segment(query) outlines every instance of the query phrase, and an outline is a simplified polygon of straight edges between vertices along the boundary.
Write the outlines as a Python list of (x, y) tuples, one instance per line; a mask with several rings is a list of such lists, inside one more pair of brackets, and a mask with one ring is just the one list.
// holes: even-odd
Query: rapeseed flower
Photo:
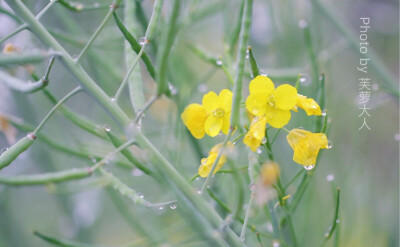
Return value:
[(291, 113), (290, 110), (294, 108), (298, 102), (297, 89), (289, 84), (285, 84), (281, 85), (275, 89), (274, 83), (268, 77), (259, 75), (250, 82), (249, 88), (250, 94), (246, 101), (246, 107), (249, 112), (258, 117), (265, 116), (268, 124), (275, 128), (280, 128), (286, 125), (289, 121), (291, 117)]
[(244, 144), (245, 144), (250, 147), (252, 151), (256, 151), (256, 150), (261, 144), (263, 138), (265, 138), (265, 132), (267, 120), (266, 116), (261, 116), (263, 117), (255, 117), (252, 121), (250, 128), (250, 129), (246, 134), (243, 140)]
[(328, 149), (328, 139), (324, 133), (314, 133), (301, 129), (292, 129), (287, 136), (287, 140), (289, 144), (294, 151), (293, 159), (295, 162), (304, 166), (315, 166), (316, 160), (320, 149)]
[(232, 104), (232, 98), (233, 94), (230, 90), (224, 89), (218, 95), (211, 91), (205, 95), (202, 100), (202, 105), (198, 104), (191, 104), (187, 106), (181, 116), (182, 120), (189, 130), (193, 136), (199, 139), (203, 138), (205, 134), (206, 134), (212, 137), (216, 136), (221, 130), (224, 134), (228, 134), (230, 125), (230, 119)]
[(308, 116), (313, 115), (322, 115), (322, 113), (320, 107), (315, 101), (315, 100), (311, 98), (307, 98), (307, 97), (300, 94), (298, 94), (298, 100), (296, 106), (304, 110)]
[(276, 183), (278, 179), (280, 174), (280, 170), (279, 166), (276, 162), (270, 161), (263, 164), (260, 171), (260, 177), (261, 183), (265, 186), (270, 186)]
[[(203, 158), (201, 161), (201, 164), (198, 170), (199, 175), (202, 177), (207, 177), (210, 172), (213, 165), (223, 145), (223, 143), (222, 143), (215, 145), (210, 151), (207, 158)], [(226, 157), (225, 153), (233, 150), (234, 149), (234, 145), (230, 142), (228, 142), (225, 148), (224, 152), (221, 156), (215, 169), (213, 173), (214, 174), (221, 168), (226, 161)]]

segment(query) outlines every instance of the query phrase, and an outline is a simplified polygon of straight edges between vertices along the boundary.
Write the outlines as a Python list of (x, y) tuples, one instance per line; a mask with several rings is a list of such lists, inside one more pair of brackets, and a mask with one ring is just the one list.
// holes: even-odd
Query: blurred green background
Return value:
[[(386, 83), (372, 64), (379, 61), (371, 59), (367, 74), (372, 80), (371, 98), (367, 104), (371, 116), (367, 118), (368, 129), (360, 129), (363, 119), (360, 115), (358, 79), (364, 76), (357, 70), (361, 54), (352, 46), (351, 41), (336, 28), (331, 19), (310, 1), (255, 0), (250, 41), (254, 55), (263, 71), (272, 77), (277, 77), (276, 84), (287, 83), (294, 85), (297, 74), (302, 73), (306, 79), (300, 86), (299, 92), (312, 98), (312, 72), (303, 30), (299, 26), (307, 20), (320, 71), (326, 76), (326, 107), (331, 125), (328, 136), (334, 148), (322, 152), (319, 168), (313, 178), (294, 216), (295, 227), (301, 246), (318, 246), (333, 219), (335, 203), (333, 193), (336, 187), (341, 187), (340, 221), (339, 228), (340, 246), (399, 246), (399, 99), (385, 90)], [(144, 119), (143, 131), (187, 179), (196, 174), (200, 161), (180, 119), (180, 114), (188, 103), (200, 103), (204, 92), (232, 87), (221, 69), (202, 60), (191, 51), (190, 44), (198, 47), (214, 57), (230, 64), (226, 41), (237, 21), (240, 5), (238, 0), (201, 1), (193, 8), (193, 1), (184, 1), (181, 22), (186, 24), (179, 31), (170, 60), (169, 72), (172, 83), (179, 93), (171, 99), (164, 97), (156, 102)], [(112, 197), (119, 196), (102, 185), (98, 178), (93, 178), (57, 185), (29, 187), (11, 187), (0, 185), (0, 246), (49, 246), (32, 234), (33, 230), (78, 241), (109, 246), (123, 246), (141, 239), (140, 235), (113, 203)], [(368, 55), (374, 50), (395, 79), (398, 91), (399, 45), (399, 1), (332, 0), (320, 2), (335, 14), (335, 19), (340, 22), (358, 38), (362, 17), (371, 17), (368, 33)], [(108, 95), (114, 94), (125, 74), (123, 38), (112, 18), (83, 59), (83, 67)], [(206, 246), (187, 225), (177, 209), (148, 209), (134, 205), (124, 198), (118, 198), (132, 220), (142, 225), (148, 233), (168, 246)], [(104, 17), (108, 9), (84, 11), (77, 13), (55, 4), (40, 21), (50, 30), (71, 39), (58, 39), (71, 55), (77, 54)], [(1, 171), (2, 175), (34, 174), (90, 165), (92, 159), (74, 157), (57, 150), (39, 140), (10, 166)], [(79, 129), (59, 114), (55, 114), (43, 129), (43, 133), (56, 142), (71, 148), (102, 155), (113, 150), (111, 145)], [(52, 106), (42, 92), (26, 95), (10, 90), (0, 82), (0, 113), (14, 116), (36, 126)], [(128, 169), (119, 167), (112, 163), (108, 169), (152, 202), (173, 200), (173, 194), (150, 178)], [(108, 123), (117, 133), (122, 133), (111, 117), (91, 98), (82, 92), (66, 103), (70, 108), (101, 126)], [(284, 133), (280, 133), (273, 147), (277, 161), (281, 165), (283, 182), (287, 183), (302, 167), (292, 161), (292, 151), (287, 143)], [(50, 75), (49, 90), (60, 99), (79, 83), (57, 60)], [(20, 48), (21, 52), (46, 51), (39, 40), (26, 30), (7, 41)], [(221, 199), (232, 206), (235, 199), (231, 175), (217, 175), (213, 187)], [(47, 66), (47, 61), (29, 67), (7, 66), (0, 68), (22, 79), (31, 80), (28, 70), (33, 68), (40, 77)], [(270, 232), (270, 221), (259, 209), (253, 209), (249, 221), (261, 231)], [(312, 118), (307, 118), (303, 112), (298, 112), (286, 128), (303, 127), (312, 131)], [(18, 24), (6, 15), (0, 13), (0, 38), (17, 28)], [(154, 94), (155, 84), (141, 63), (146, 98)], [(214, 139), (207, 137), (197, 142), (205, 155), (214, 144), (223, 141), (223, 135)], [(236, 167), (246, 165), (248, 149), (239, 141)], [(24, 1), (31, 11), (38, 13), (48, 1), (29, 1)], [(151, 15), (153, 1), (141, 1), (147, 18)], [(121, 102), (122, 108), (132, 115), (127, 92)], [(247, 231), (248, 246), (256, 246), (255, 233)], [(172, 1), (166, 1), (163, 12), (164, 21), (170, 12)], [(0, 147), (11, 147), (4, 135), (0, 133)], [(88, 1), (81, 2), (91, 7), (94, 3), (107, 4), (111, 1)], [(243, 98), (248, 94), (247, 89), (250, 78), (245, 76)], [(147, 50), (155, 61), (156, 43)], [(264, 246), (271, 246), (271, 238), (262, 238)], [(192, 182), (195, 188), (203, 185), (201, 180)], [(17, 140), (27, 133), (18, 130)], [(329, 175), (334, 175), (334, 181), (326, 181)], [(165, 27), (165, 22), (161, 22), (160, 33)], [(146, 154), (140, 154), (142, 159), (147, 161)], [(232, 65), (229, 69), (233, 75), (235, 70)], [(246, 61), (246, 72), (251, 70)], [(0, 2), (2, 7), (7, 8), (5, 2)], [(241, 229), (239, 223), (232, 228)], [(145, 35), (141, 29), (138, 37)], [(117, 13), (123, 17), (121, 8)]]

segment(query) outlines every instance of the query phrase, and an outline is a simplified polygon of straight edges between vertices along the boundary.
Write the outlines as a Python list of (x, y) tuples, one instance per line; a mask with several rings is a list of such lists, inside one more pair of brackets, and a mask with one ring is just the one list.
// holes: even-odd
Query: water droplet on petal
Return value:
[(334, 180), (335, 178), (334, 174), (328, 174), (326, 178), (328, 182), (330, 182)]
[(308, 170), (312, 170), (315, 166), (316, 165), (311, 165), (309, 166), (304, 166), (304, 169)]
[(264, 144), (267, 142), (267, 138), (265, 137), (264, 136), (261, 140), (261, 143)]
[(327, 110), (325, 109), (321, 112), (322, 116), (326, 116), (327, 114)]
[(173, 211), (174, 210), (177, 208), (177, 205), (178, 204), (174, 203), (170, 205), (170, 207)]
[(108, 132), (111, 130), (111, 129), (110, 125), (106, 124), (104, 126), (103, 124), (103, 129)]
[(203, 93), (207, 91), (207, 85), (205, 84), (199, 84), (197, 89), (198, 89), (199, 92)]
[(141, 46), (142, 46), (149, 43), (148, 39), (146, 38), (148, 37), (141, 37), (141, 39), (140, 37), (138, 41)]
[(330, 149), (334, 146), (333, 145), (332, 141), (328, 140), (327, 148)]
[(256, 152), (258, 153), (256, 154), (261, 154), (262, 153), (262, 149), (261, 148), (257, 148)]

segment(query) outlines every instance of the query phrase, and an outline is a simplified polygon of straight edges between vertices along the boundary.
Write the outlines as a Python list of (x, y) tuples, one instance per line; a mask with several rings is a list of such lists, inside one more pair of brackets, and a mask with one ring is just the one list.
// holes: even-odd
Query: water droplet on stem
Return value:
[(173, 211), (174, 210), (177, 208), (177, 205), (178, 204), (174, 203), (170, 205), (170, 207)]

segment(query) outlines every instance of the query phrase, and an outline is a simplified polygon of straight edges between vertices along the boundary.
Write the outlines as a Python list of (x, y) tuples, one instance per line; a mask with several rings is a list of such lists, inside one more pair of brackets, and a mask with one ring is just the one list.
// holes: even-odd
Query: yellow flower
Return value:
[(250, 129), (245, 136), (243, 140), (244, 144), (245, 144), (250, 147), (252, 151), (256, 151), (256, 150), (260, 145), (262, 141), (262, 140), (265, 136), (265, 132), (267, 120), (266, 116), (261, 116), (263, 117), (255, 117), (252, 122), (250, 128)]
[[(224, 143), (222, 143), (215, 145), (210, 151), (208, 157), (201, 160), (201, 164), (198, 170), (199, 175), (202, 177), (207, 177), (210, 172), (213, 165), (223, 144)], [(222, 154), (215, 169), (213, 173), (214, 174), (221, 168), (226, 161), (226, 155)], [(230, 142), (228, 142), (225, 148), (226, 151), (231, 151), (234, 149), (234, 145)]]
[(307, 98), (307, 97), (300, 94), (298, 94), (298, 100), (296, 106), (304, 110), (308, 116), (313, 115), (322, 115), (320, 107), (312, 98)]
[(304, 166), (314, 166), (320, 149), (328, 149), (328, 139), (324, 133), (314, 133), (301, 129), (292, 129), (287, 136), (287, 140), (289, 144), (294, 151), (293, 160), (298, 163)]
[(218, 95), (211, 91), (204, 96), (202, 101), (202, 105), (196, 104), (191, 104), (187, 106), (181, 116), (184, 123), (190, 131), (194, 137), (199, 139), (203, 137), (205, 133), (212, 137), (216, 136), (222, 130), (223, 134), (228, 134), (230, 125), (230, 118), (232, 103), (232, 97), (233, 95), (231, 91), (224, 88)]
[(256, 116), (261, 116), (265, 115), (269, 124), (273, 127), (280, 128), (287, 124), (291, 117), (290, 110), (294, 108), (298, 100), (296, 88), (288, 84), (281, 85), (275, 89), (274, 83), (266, 76), (258, 76), (250, 82), (249, 88), (250, 94), (246, 101), (246, 109)]
[(267, 162), (262, 165), (260, 173), (260, 177), (261, 183), (265, 186), (269, 186), (275, 183), (278, 179), (280, 174), (280, 170), (279, 165), (275, 162), (269, 161), (271, 162)]

